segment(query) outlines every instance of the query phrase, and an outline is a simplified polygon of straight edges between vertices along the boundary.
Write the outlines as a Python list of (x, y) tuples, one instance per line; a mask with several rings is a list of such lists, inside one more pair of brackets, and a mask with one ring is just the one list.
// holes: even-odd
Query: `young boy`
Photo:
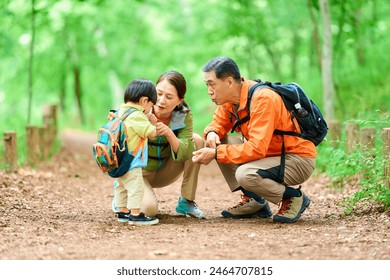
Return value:
[(146, 167), (148, 154), (147, 137), (156, 137), (156, 117), (152, 114), (145, 116), (150, 112), (151, 108), (157, 101), (157, 95), (155, 87), (151, 81), (144, 79), (135, 79), (126, 87), (124, 95), (124, 103), (120, 105), (118, 112), (119, 118), (128, 108), (133, 108), (137, 110), (129, 115), (124, 121), (127, 131), (128, 139), (127, 137), (128, 151), (134, 155), (129, 171), (124, 175), (118, 178), (114, 191), (114, 196), (116, 204), (119, 208), (118, 219), (119, 222), (127, 222), (132, 225), (151, 225), (156, 224), (160, 221), (156, 218), (147, 217), (143, 212), (140, 212), (141, 204), (144, 193), (144, 183), (142, 173), (142, 167)]

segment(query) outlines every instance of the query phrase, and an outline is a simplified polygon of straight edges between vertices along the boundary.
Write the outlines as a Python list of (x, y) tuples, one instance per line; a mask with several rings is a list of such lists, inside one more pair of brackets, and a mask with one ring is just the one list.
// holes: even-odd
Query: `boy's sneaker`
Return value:
[(205, 216), (203, 212), (199, 209), (197, 205), (194, 201), (190, 201), (180, 196), (179, 195), (178, 203), (176, 207), (176, 212), (177, 212), (184, 215), (188, 217), (193, 217), (201, 219), (205, 218)]
[[(118, 213), (120, 212), (119, 207), (116, 207), (115, 198), (115, 194), (112, 200), (112, 205), (111, 203), (112, 210), (114, 213)], [(116, 181), (115, 180), (113, 185), (114, 187), (114, 195), (115, 193), (115, 188), (120, 184)]]
[(293, 197), (287, 198), (282, 200), (282, 203), (280, 208), (277, 214), (273, 216), (273, 221), (277, 222), (286, 223), (291, 223), (295, 222), (299, 219), (301, 215), (310, 204), (310, 200), (307, 196), (302, 193), (303, 194), (299, 197)]
[(142, 212), (138, 215), (129, 215), (128, 223), (131, 225), (152, 225), (157, 224), (159, 223), (159, 219), (155, 217), (148, 217)]
[(116, 207), (115, 198), (113, 198), (112, 201), (112, 205), (111, 205), (112, 207), (112, 211), (115, 213), (119, 213), (120, 211), (119, 207)]
[(125, 223), (129, 222), (129, 218), (130, 212), (127, 213), (123, 212), (117, 212), (118, 220), (118, 222), (127, 222)]
[(266, 201), (262, 204), (258, 202), (254, 199), (248, 197), (244, 195), (241, 195), (242, 201), (235, 206), (221, 212), (222, 216), (226, 218), (254, 218), (258, 217), (263, 218), (268, 218), (272, 216), (272, 213), (269, 206), (268, 202)]

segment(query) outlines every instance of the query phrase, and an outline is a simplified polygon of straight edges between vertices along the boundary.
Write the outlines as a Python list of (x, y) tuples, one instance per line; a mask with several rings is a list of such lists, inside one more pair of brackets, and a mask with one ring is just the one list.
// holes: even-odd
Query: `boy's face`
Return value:
[(147, 114), (151, 112), (151, 109), (153, 106), (155, 104), (148, 99), (146, 100), (145, 101), (142, 106), (144, 109), (144, 113)]

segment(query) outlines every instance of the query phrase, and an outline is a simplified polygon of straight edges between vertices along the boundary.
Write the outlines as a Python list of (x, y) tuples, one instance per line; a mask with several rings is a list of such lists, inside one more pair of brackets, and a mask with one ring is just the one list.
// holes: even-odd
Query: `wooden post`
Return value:
[(369, 151), (371, 149), (375, 148), (375, 128), (363, 128), (362, 130), (361, 128), (360, 142), (362, 145), (362, 151), (365, 152)]
[(39, 128), (39, 144), (41, 155), (41, 160), (46, 160), (48, 157), (49, 156), (50, 148), (48, 141), (48, 131), (47, 126), (43, 126)]
[(6, 165), (7, 165), (6, 169), (8, 172), (12, 172), (16, 170), (17, 166), (17, 141), (16, 132), (12, 131), (6, 131), (5, 133), (4, 131), (4, 136), (5, 156)]
[(47, 128), (48, 140), (49, 149), (51, 150), (52, 146), (53, 145), (56, 138), (57, 132), (57, 115), (56, 117), (57, 110), (57, 106), (53, 104), (47, 104), (43, 106), (43, 125), (48, 127)]
[(362, 176), (367, 180), (373, 180), (372, 175), (370, 173), (373, 168), (375, 168), (375, 163), (374, 159), (376, 155), (372, 150), (375, 146), (375, 128), (363, 128), (360, 132), (360, 138), (361, 150), (365, 157), (365, 158), (362, 163), (364, 167), (364, 169), (362, 173)]
[(346, 143), (346, 153), (349, 154), (357, 150), (357, 145), (359, 142), (359, 129), (358, 124), (347, 122), (346, 125), (346, 132), (347, 136)]
[(335, 120), (329, 120), (328, 123), (329, 130), (328, 135), (330, 140), (329, 142), (332, 147), (336, 148), (339, 146), (339, 142), (341, 138), (341, 124), (339, 121)]
[(390, 128), (383, 128), (382, 132), (383, 148), (383, 154), (384, 172), (384, 182), (387, 187), (390, 187)]
[(28, 125), (26, 128), (26, 132), (27, 158), (27, 162), (32, 165), (36, 165), (39, 161), (40, 157), (40, 149), (39, 132), (39, 128), (35, 126)]

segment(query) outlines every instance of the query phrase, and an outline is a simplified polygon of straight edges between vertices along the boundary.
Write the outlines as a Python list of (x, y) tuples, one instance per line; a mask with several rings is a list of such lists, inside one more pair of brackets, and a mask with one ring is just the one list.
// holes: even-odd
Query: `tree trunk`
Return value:
[(61, 75), (60, 88), (60, 107), (63, 112), (65, 110), (65, 106), (66, 90), (66, 69), (63, 69), (63, 71)]
[(273, 66), (275, 72), (277, 76), (281, 77), (280, 64), (280, 60), (278, 56), (274, 53), (273, 48), (272, 48), (270, 43), (268, 42), (263, 42), (263, 46), (264, 46), (266, 51), (268, 55), (271, 60), (271, 62)]
[(321, 71), (321, 46), (319, 36), (318, 25), (317, 21), (315, 17), (315, 8), (313, 7), (312, 0), (307, 0), (307, 4), (310, 16), (313, 26), (313, 42), (316, 55), (318, 63), (319, 70)]
[(82, 95), (80, 77), (80, 67), (77, 65), (73, 65), (74, 83), (75, 94), (77, 103), (78, 106), (80, 119), (82, 124), (85, 124), (84, 113), (82, 105)]
[(291, 49), (291, 74), (294, 80), (299, 80), (298, 75), (298, 50), (300, 43), (300, 38), (298, 33), (295, 29), (293, 32), (293, 45)]
[(332, 41), (331, 24), (328, 0), (320, 0), (320, 8), (322, 20), (323, 32), (323, 36), (322, 61), (322, 65), (321, 69), (323, 88), (323, 96), (324, 110), (325, 116), (329, 119), (334, 119), (334, 86), (332, 68)]
[(341, 0), (338, 5), (340, 6), (340, 14), (338, 18), (338, 25), (339, 31), (335, 39), (335, 45), (334, 50), (335, 52), (334, 57), (336, 62), (339, 62), (336, 64), (340, 64), (342, 60), (337, 58), (343, 57), (344, 52), (344, 48), (342, 48), (342, 35), (345, 33), (343, 32), (346, 21), (346, 15), (347, 11), (346, 4), (346, 0)]
[(356, 54), (359, 65), (364, 66), (366, 62), (365, 53), (365, 42), (366, 38), (362, 38), (361, 23), (361, 15), (362, 11), (360, 6), (355, 10), (354, 14), (353, 21), (357, 45), (356, 43)]
[(35, 0), (31, 0), (31, 33), (30, 52), (29, 65), (28, 86), (28, 112), (27, 123), (30, 123), (31, 117), (32, 102), (33, 92), (33, 65), (34, 51), (35, 31)]

